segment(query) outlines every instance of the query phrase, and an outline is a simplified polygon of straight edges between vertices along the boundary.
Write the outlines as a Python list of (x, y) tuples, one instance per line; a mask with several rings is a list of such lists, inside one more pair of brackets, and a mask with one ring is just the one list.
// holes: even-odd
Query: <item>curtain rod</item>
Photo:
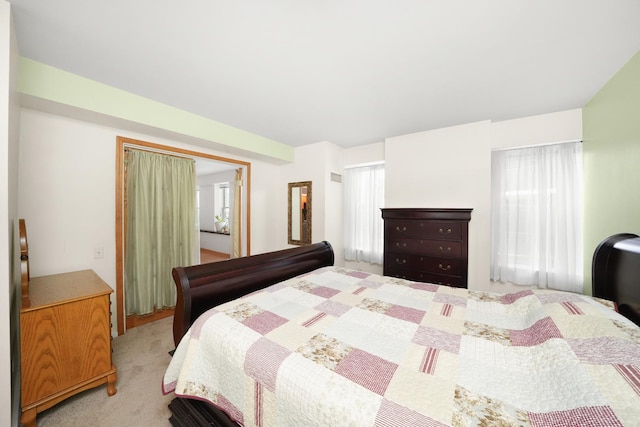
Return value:
[(178, 158), (191, 160), (195, 162), (199, 159), (210, 162), (223, 163), (228, 164), (232, 164), (236, 165), (240, 169), (245, 170), (248, 166), (244, 164), (239, 164), (231, 161), (235, 159), (229, 159), (229, 161), (222, 159), (216, 159), (199, 156), (191, 156), (187, 155), (181, 156), (172, 151), (151, 148), (144, 146), (137, 145), (134, 143), (125, 142), (123, 145), (123, 151), (131, 150), (135, 150), (148, 152), (166, 155), (171, 156)]
[(176, 155), (176, 154), (168, 151), (149, 148), (145, 147), (146, 148), (138, 148), (141, 146), (131, 145), (126, 143), (122, 146), (124, 147), (124, 151), (128, 151), (133, 150), (146, 152), (165, 155), (177, 158), (188, 160), (195, 162), (195, 160), (193, 157)]
[(544, 146), (557, 145), (571, 143), (581, 143), (584, 141), (580, 140), (568, 140), (564, 141), (561, 141), (545, 143), (537, 144), (533, 144), (521, 146), (502, 148), (496, 148), (491, 150), (492, 152), (495, 151), (504, 151), (521, 149), (541, 147)]

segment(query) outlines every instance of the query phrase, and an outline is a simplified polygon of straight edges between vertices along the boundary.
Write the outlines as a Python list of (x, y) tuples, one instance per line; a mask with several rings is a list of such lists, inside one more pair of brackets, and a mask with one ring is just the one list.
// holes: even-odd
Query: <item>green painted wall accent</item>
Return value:
[(109, 86), (23, 57), (20, 62), (20, 73), (18, 87), (19, 92), (36, 97), (98, 113), (190, 136), (290, 162), (294, 160), (294, 147), (236, 128)]
[(599, 243), (610, 235), (625, 232), (640, 234), (640, 50), (625, 65), (583, 108), (584, 197), (585, 212), (584, 235), (585, 267), (585, 293), (591, 294), (591, 272), (593, 252)]

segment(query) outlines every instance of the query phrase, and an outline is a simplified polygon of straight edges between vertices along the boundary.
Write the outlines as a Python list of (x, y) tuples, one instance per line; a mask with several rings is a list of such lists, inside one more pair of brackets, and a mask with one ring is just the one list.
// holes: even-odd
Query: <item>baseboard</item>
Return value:
[(128, 315), (126, 318), (126, 329), (130, 329), (139, 326), (174, 315), (175, 308), (166, 308), (147, 315)]

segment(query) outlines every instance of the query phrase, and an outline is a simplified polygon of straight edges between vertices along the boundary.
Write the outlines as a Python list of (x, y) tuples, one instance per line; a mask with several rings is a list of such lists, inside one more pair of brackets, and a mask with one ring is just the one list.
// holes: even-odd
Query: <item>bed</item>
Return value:
[[(211, 264), (173, 269), (179, 295), (174, 322), (175, 353), (162, 381), (163, 393), (174, 393), (171, 422), (175, 426), (207, 425), (430, 426), (464, 425), (603, 426), (637, 425), (640, 418), (640, 328), (616, 310), (616, 302), (601, 297), (624, 296), (624, 307), (635, 307), (640, 274), (627, 280), (624, 272), (637, 264), (628, 261), (640, 252), (640, 242), (629, 235), (600, 246), (594, 255), (594, 297), (549, 290), (525, 291), (503, 295), (402, 280), (333, 266), (333, 250), (328, 242)], [(619, 284), (636, 290), (617, 289)]]

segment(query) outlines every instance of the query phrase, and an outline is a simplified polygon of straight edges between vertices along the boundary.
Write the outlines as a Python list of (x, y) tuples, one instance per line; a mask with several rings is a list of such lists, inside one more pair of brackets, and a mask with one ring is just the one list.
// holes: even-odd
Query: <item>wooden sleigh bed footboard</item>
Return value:
[(177, 287), (177, 299), (173, 327), (174, 342), (176, 346), (194, 321), (203, 313), (213, 307), (274, 284), (325, 266), (334, 265), (334, 253), (330, 244), (325, 241), (315, 244), (245, 257), (224, 261), (185, 267), (177, 267), (173, 269), (172, 274)]

